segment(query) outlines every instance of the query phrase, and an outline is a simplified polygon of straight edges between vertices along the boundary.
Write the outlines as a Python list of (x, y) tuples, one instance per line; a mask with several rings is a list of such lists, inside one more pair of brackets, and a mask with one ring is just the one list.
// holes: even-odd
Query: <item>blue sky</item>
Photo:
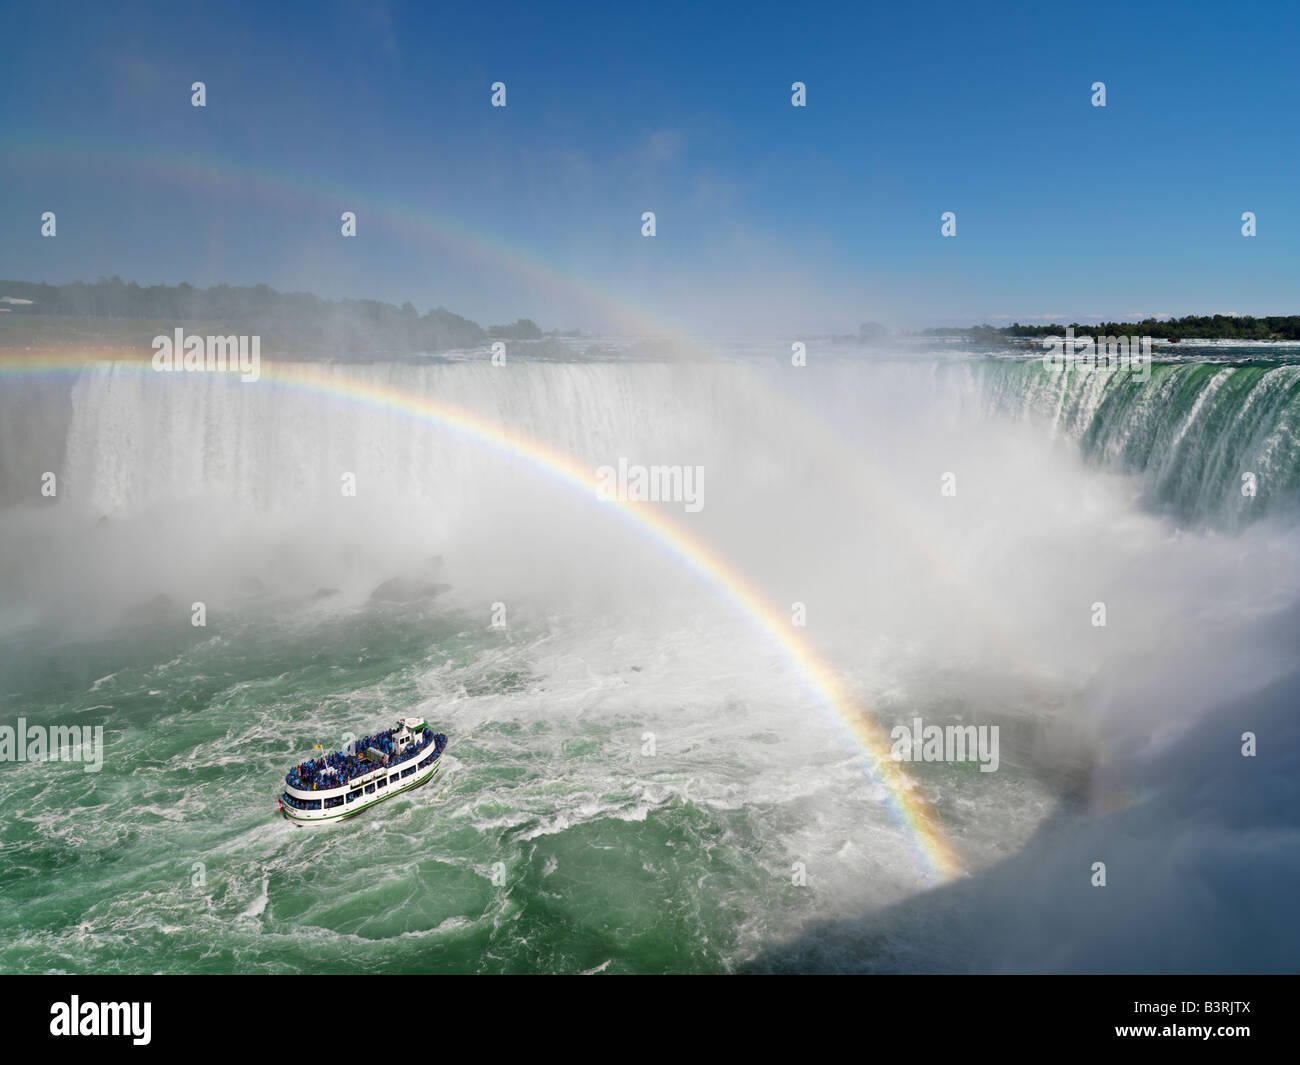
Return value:
[[(546, 328), (617, 329), (649, 321), (704, 334), (846, 331), (871, 318), (897, 327), (1191, 313), (1300, 312), (1300, 11), (1295, 4), (1148, 4), (901, 5), (493, 4), (8, 5), (0, 66), (0, 277), (61, 282), (116, 274), (143, 283), (248, 283), (449, 308), (486, 323), (531, 316)], [(358, 237), (340, 237), (338, 214), (358, 212)], [(489, 85), (506, 82), (508, 107), (491, 109)], [(58, 237), (40, 237), (40, 214), (57, 212)], [(192, 81), (207, 83), (207, 108), (190, 107)], [(940, 237), (941, 212), (957, 213), (957, 237)], [(656, 211), (658, 236), (641, 237), (641, 212)], [(789, 105), (793, 81), (807, 83), (808, 107)], [(1258, 237), (1241, 236), (1241, 212), (1256, 212)], [(1106, 82), (1107, 107), (1091, 107), (1091, 83)]]

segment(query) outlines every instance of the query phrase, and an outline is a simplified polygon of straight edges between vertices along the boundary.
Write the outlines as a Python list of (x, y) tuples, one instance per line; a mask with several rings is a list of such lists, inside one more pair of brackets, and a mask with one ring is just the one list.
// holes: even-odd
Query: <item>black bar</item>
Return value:
[[(1296, 978), (1239, 976), (890, 976), (826, 979), (778, 977), (752, 980), (615, 978), (557, 987), (556, 978), (464, 983), (417, 973), (393, 979), (293, 975), (254, 977), (4, 977), (0, 1023), (8, 1047), (47, 1052), (97, 1053), (109, 1047), (129, 1053), (192, 1054), (206, 1045), (237, 1053), (300, 1055), (319, 1061), (375, 1039), (388, 1051), (414, 1037), (416, 1057), (425, 1061), (434, 1045), (442, 1058), (456, 1045), (494, 1055), (515, 1043), (528, 1047), (562, 1038), (574, 1054), (601, 1048), (603, 1058), (636, 1053), (655, 1028), (679, 1054), (715, 1044), (724, 1052), (730, 1040), (759, 1039), (769, 1052), (780, 1046), (812, 1054), (829, 1044), (928, 1055), (935, 1050), (1067, 1052), (1130, 1046), (1133, 1052), (1182, 1055), (1197, 1048), (1236, 1058), (1294, 1046)], [(147, 1033), (116, 1035), (54, 1035), (50, 1029), (69, 1014), (74, 995), (85, 1025), (88, 1004), (134, 1003), (141, 1022), (149, 1005)]]

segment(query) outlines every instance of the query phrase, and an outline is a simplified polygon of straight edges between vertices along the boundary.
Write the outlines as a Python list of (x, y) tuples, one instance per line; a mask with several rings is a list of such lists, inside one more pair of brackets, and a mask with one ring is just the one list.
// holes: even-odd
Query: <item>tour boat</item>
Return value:
[(304, 762), (290, 770), (285, 779), (285, 789), (279, 800), (279, 808), (285, 817), (298, 824), (313, 824), (347, 818), (396, 794), (415, 788), (433, 778), (441, 767), (441, 756), (447, 744), (446, 735), (433, 733), (422, 718), (409, 717), (399, 720), (397, 727), (359, 740), (342, 751)]

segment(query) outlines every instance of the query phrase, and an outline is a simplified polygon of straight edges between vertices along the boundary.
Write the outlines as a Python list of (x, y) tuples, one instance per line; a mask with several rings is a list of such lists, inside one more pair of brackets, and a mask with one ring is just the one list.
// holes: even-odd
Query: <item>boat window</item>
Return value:
[(385, 778), (380, 778), (377, 782), (377, 787), (382, 788), (386, 787), (388, 783), (388, 777), (383, 777)]
[(337, 807), (343, 805), (344, 801), (343, 796), (337, 796), (335, 797), (328, 797), (324, 799), (324, 808), (328, 809)]
[(368, 785), (364, 789), (366, 794), (371, 794), (375, 793), (376, 789), (376, 783), (372, 783)]
[(410, 776), (416, 772), (416, 767), (413, 766), (409, 768), (402, 771), (401, 776), (403, 778)]
[(394, 775), (389, 778), (389, 783), (397, 782), (399, 778), (397, 775)]

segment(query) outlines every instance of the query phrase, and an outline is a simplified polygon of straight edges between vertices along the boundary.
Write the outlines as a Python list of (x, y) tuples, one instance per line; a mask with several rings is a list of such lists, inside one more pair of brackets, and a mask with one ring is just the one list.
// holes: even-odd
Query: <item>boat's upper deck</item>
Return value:
[(435, 756), (440, 755), (447, 742), (446, 735), (433, 733), (423, 722), (401, 722), (396, 728), (360, 738), (348, 749), (301, 763), (286, 774), (285, 781), (292, 788), (304, 791), (328, 790), (342, 787), (377, 770), (402, 765), (432, 747)]

